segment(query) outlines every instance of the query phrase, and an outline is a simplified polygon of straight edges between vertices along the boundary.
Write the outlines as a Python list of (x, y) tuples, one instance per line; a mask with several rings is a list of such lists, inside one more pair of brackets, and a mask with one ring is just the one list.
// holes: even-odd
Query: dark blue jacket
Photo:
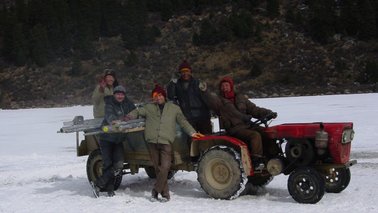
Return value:
[[(116, 99), (112, 96), (107, 96), (109, 97), (105, 97), (105, 115), (102, 126), (103, 125), (111, 125), (113, 120), (122, 120), (124, 116), (136, 108), (133, 102), (131, 101), (126, 97), (125, 97), (124, 101), (120, 102), (116, 101)], [(104, 133), (100, 135), (100, 141), (106, 141), (111, 142), (118, 143), (122, 142), (125, 138), (125, 134), (119, 133)]]

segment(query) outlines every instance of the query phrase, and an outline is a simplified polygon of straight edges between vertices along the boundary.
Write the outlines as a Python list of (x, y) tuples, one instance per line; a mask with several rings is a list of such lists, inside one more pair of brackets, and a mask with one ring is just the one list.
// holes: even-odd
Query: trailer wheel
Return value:
[[(87, 177), (89, 182), (93, 182), (97, 180), (96, 179), (102, 175), (103, 164), (102, 157), (100, 149), (95, 149), (97, 150), (93, 150), (89, 155), (87, 162), (86, 171), (87, 169)], [(115, 177), (114, 190), (117, 190), (119, 187), (122, 181), (122, 175), (118, 175)]]
[(295, 170), (291, 173), (288, 179), (288, 190), (290, 194), (294, 200), (300, 203), (308, 203), (312, 204), (316, 203), (321, 200), (324, 194), (325, 188), (325, 183), (324, 179), (315, 169), (308, 167), (303, 167)]
[(198, 176), (198, 180), (201, 186), (206, 193), (211, 197), (218, 199), (233, 199), (239, 196), (240, 193), (244, 190), (247, 179), (242, 166), (241, 161), (240, 155), (233, 149), (229, 147), (221, 146), (214, 146), (204, 153), (201, 158), (199, 162), (197, 172)]
[(325, 188), (326, 192), (333, 193), (339, 193), (342, 191), (349, 185), (351, 177), (350, 169), (348, 168), (341, 168), (335, 169), (337, 168), (333, 168), (329, 170), (329, 173), (325, 174)]
[[(145, 169), (145, 171), (149, 178), (154, 179), (156, 178), (156, 175), (155, 170), (153, 166), (147, 166), (143, 168)], [(178, 172), (175, 170), (170, 170), (168, 173), (167, 179), (170, 179), (174, 177), (174, 175)]]

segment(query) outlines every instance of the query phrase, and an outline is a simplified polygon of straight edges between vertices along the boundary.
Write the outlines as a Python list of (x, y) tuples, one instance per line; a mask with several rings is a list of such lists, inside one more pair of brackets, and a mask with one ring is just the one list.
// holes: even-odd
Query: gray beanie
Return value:
[(117, 93), (121, 93), (126, 94), (126, 90), (123, 86), (120, 85), (116, 86), (113, 90), (113, 94)]

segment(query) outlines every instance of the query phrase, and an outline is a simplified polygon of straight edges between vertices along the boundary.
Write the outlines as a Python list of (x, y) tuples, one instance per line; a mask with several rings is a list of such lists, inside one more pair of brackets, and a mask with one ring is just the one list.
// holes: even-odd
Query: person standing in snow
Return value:
[(100, 80), (98, 84), (94, 90), (92, 94), (93, 112), (94, 119), (95, 118), (103, 118), (105, 114), (105, 102), (104, 98), (107, 96), (112, 96), (113, 94), (113, 88), (119, 85), (114, 71), (110, 69), (105, 69), (103, 77)]
[(176, 135), (176, 123), (180, 125), (186, 133), (192, 137), (197, 138), (204, 136), (200, 133), (196, 133), (195, 129), (192, 127), (183, 114), (181, 110), (176, 104), (166, 101), (166, 93), (164, 89), (158, 85), (156, 85), (152, 92), (152, 96), (153, 102), (136, 109), (129, 113), (129, 118), (134, 119), (140, 116), (145, 118), (145, 138), (148, 143), (148, 147), (156, 174), (156, 182), (152, 190), (152, 199), (157, 200), (160, 193), (162, 197), (162, 201), (170, 201), (170, 196), (167, 178), (171, 166), (172, 156), (172, 144)]
[(167, 98), (172, 101), (178, 104), (187, 119), (192, 126), (198, 131), (204, 134), (212, 134), (211, 116), (210, 111), (205, 103), (202, 99), (200, 94), (199, 85), (199, 80), (193, 78), (192, 73), (192, 69), (189, 63), (185, 59), (180, 65), (178, 69), (181, 75), (179, 79), (170, 82), (167, 86)]
[[(99, 143), (101, 151), (103, 162), (103, 174), (95, 181), (94, 185), (99, 188), (108, 192), (108, 196), (114, 196), (114, 183), (116, 175), (122, 175), (123, 163), (124, 158), (123, 153), (123, 143), (122, 143), (125, 139), (126, 135), (122, 133), (104, 133), (100, 135), (100, 141)], [(127, 120), (126, 117), (127, 114), (136, 108), (133, 102), (129, 100), (126, 96), (126, 91), (124, 87), (119, 85), (113, 89), (113, 96), (106, 98), (105, 107), (105, 116), (103, 121), (103, 125), (111, 125)]]

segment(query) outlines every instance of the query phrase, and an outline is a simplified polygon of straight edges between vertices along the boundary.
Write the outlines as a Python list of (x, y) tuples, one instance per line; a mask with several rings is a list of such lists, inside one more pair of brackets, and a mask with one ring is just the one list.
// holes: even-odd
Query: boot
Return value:
[(107, 193), (108, 197), (112, 197), (115, 196), (115, 192), (112, 190), (111, 190), (107, 191)]
[(151, 196), (151, 201), (153, 202), (158, 201), (158, 192), (154, 189), (152, 189)]
[(170, 191), (161, 193), (162, 197), (161, 202), (168, 202), (170, 200), (170, 196), (169, 192)]

